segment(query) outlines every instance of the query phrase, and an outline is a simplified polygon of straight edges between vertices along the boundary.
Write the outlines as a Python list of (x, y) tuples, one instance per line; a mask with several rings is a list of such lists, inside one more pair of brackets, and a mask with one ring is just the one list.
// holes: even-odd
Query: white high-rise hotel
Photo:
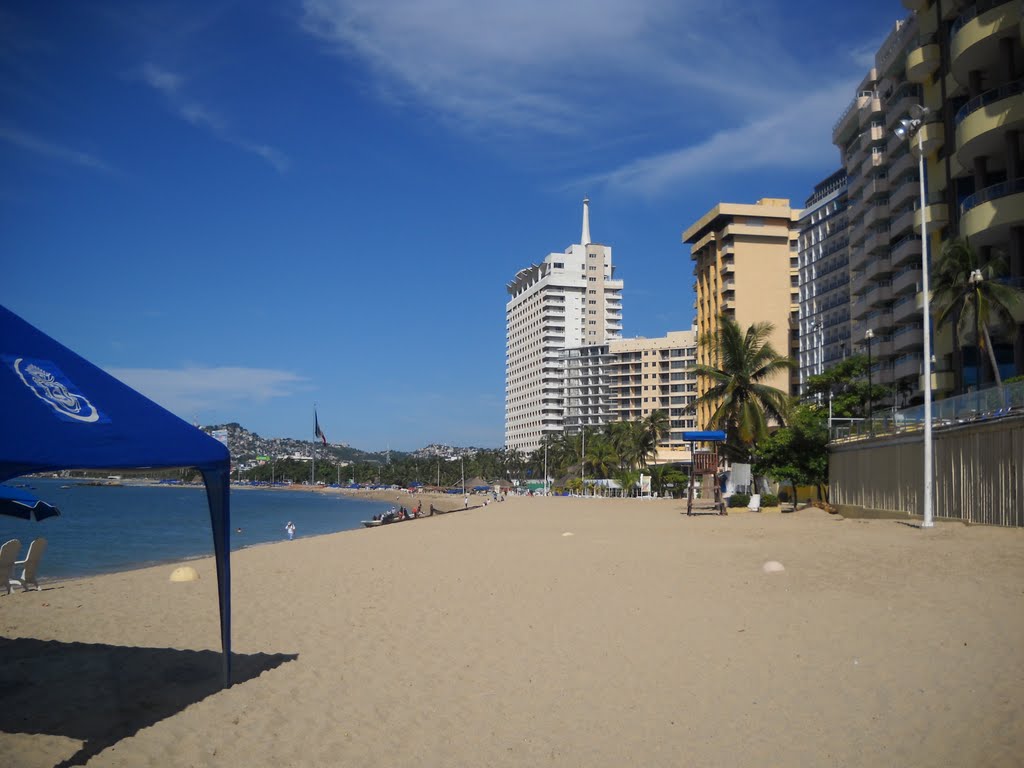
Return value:
[(565, 409), (564, 366), (559, 354), (565, 349), (605, 344), (622, 336), (622, 281), (614, 279), (611, 247), (591, 242), (589, 223), (589, 199), (583, 201), (583, 222), (580, 243), (571, 245), (562, 253), (550, 253), (543, 262), (520, 270), (506, 288), (511, 297), (506, 306), (506, 379), (505, 448), (529, 452), (538, 449), (544, 434), (562, 432)]

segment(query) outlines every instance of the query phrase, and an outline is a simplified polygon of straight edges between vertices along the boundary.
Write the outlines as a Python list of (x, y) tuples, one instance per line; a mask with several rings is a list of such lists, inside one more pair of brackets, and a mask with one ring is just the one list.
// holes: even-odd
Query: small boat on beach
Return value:
[(364, 527), (368, 528), (377, 527), (383, 524), (383, 520), (364, 520), (360, 522)]

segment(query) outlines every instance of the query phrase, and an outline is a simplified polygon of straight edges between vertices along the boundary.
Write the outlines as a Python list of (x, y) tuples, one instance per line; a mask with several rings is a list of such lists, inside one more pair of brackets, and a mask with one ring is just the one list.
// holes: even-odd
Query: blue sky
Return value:
[(897, 0), (846, 3), (731, 0), (579, 0), (488, 3), (477, 0), (318, 0), (254, 3), (22, 2), (0, 6), (0, 303), (188, 420), (208, 424), (236, 421), (264, 436), (312, 438), (314, 403), (327, 439), (370, 450), (417, 448), (432, 442), (497, 448), (503, 441), (505, 285), (519, 269), (579, 240), (582, 197), (590, 196), (592, 239), (612, 246), (618, 276), (624, 280), (625, 335), (656, 336), (691, 326), (693, 275), (680, 232), (720, 200), (751, 203), (760, 197), (789, 197), (799, 206), (816, 183), (839, 166), (830, 130), (893, 23), (907, 14)]

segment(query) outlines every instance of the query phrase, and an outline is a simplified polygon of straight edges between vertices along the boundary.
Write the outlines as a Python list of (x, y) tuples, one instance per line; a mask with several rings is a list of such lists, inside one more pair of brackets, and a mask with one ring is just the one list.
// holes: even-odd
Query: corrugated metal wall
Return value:
[[(973, 523), (1024, 527), (1024, 417), (1013, 416), (934, 428), (933, 433), (933, 469), (934, 513), (937, 518), (955, 519)], [(922, 512), (921, 496), (923, 485), (923, 433), (918, 432), (830, 445), (830, 501), (834, 504), (848, 505), (920, 516)]]

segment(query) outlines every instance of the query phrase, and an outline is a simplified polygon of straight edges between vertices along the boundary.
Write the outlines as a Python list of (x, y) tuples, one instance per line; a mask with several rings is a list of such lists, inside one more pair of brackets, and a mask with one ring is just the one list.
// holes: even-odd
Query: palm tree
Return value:
[(710, 348), (720, 367), (701, 364), (696, 367), (697, 374), (711, 380), (711, 386), (692, 406), (708, 403), (716, 407), (707, 426), (724, 430), (727, 435), (726, 449), (734, 460), (750, 462), (756, 442), (768, 435), (768, 418), (783, 425), (788, 399), (787, 393), (763, 383), (777, 373), (794, 367), (794, 361), (778, 354), (767, 340), (775, 328), (771, 323), (763, 322), (752, 324), (745, 333), (732, 318), (722, 314), (719, 318), (719, 328), (717, 334), (705, 334), (700, 340), (701, 345)]
[(655, 462), (657, 459), (657, 447), (664, 435), (668, 432), (670, 425), (668, 414), (664, 410), (654, 409), (643, 422), (643, 443), (642, 466), (646, 466), (648, 454)]
[(1021, 301), (1021, 290), (998, 281), (1006, 274), (1006, 262), (999, 256), (982, 265), (973, 249), (965, 238), (953, 238), (943, 244), (936, 270), (936, 284), (933, 293), (936, 308), (938, 312), (936, 323), (940, 326), (950, 322), (953, 326), (954, 358), (962, 390), (962, 358), (959, 352), (959, 345), (966, 341), (972, 331), (978, 351), (978, 364), (980, 372), (981, 351), (986, 351), (997, 387), (1001, 388), (1002, 384), (992, 344), (990, 332), (993, 327), (1014, 327), (1015, 321), (1011, 312)]
[(619, 465), (619, 457), (612, 443), (603, 435), (595, 435), (587, 444), (586, 463), (592, 474), (600, 478), (608, 478)]

